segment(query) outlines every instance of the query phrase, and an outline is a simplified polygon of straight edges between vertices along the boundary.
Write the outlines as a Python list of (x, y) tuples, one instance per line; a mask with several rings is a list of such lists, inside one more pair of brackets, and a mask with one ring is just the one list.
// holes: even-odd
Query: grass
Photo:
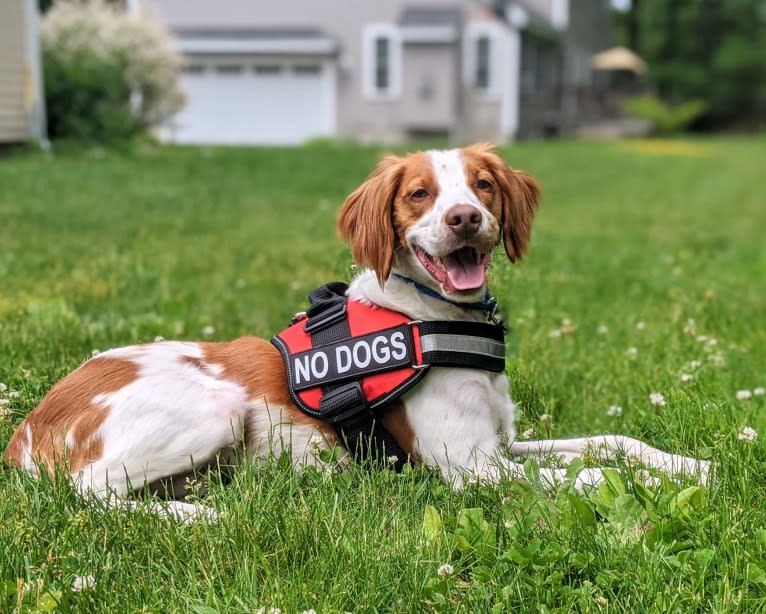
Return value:
[[(765, 278), (766, 148), (763, 137), (679, 142), (539, 143), (507, 148), (506, 159), (538, 176), (545, 194), (527, 261), (514, 267), (498, 258), (490, 277), (514, 331), (509, 346), (511, 390), (521, 407), (519, 429), (538, 437), (620, 432), (673, 452), (712, 459), (716, 473), (710, 489), (666, 481), (653, 491), (615, 474), (598, 492), (577, 496), (568, 484), (548, 495), (535, 484), (535, 464), (526, 466), (530, 481), (451, 492), (438, 477), (417, 469), (400, 475), (357, 467), (342, 475), (294, 474), (282, 459), (262, 467), (244, 463), (225, 486), (217, 475), (200, 477), (200, 497), (224, 513), (219, 524), (180, 526), (143, 512), (125, 513), (77, 498), (65, 480), (33, 480), (13, 470), (0, 473), (0, 611), (117, 612), (301, 612), (312, 608), (317, 612), (761, 612), (766, 610), (766, 461), (763, 442), (737, 438), (745, 425), (766, 434), (766, 395), (739, 401), (736, 392), (766, 386)], [(314, 286), (351, 275), (348, 251), (334, 236), (334, 216), (345, 195), (361, 182), (382, 152), (349, 145), (318, 144), (300, 149), (173, 149), (142, 145), (122, 151), (64, 148), (51, 158), (31, 151), (0, 159), (0, 381), (8, 388), (1, 393), (0, 447), (52, 384), (96, 350), (162, 337), (229, 339), (246, 333), (268, 337), (285, 325)], [(651, 392), (664, 394), (664, 407), (649, 403)], [(613, 404), (622, 407), (622, 415), (607, 415)]]

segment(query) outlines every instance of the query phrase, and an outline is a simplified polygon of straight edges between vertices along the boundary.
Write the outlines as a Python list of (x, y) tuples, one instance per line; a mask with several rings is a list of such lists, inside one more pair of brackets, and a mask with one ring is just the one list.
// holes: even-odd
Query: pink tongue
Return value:
[(460, 290), (474, 290), (483, 286), (485, 279), (485, 268), (482, 263), (476, 264), (473, 248), (468, 247), (464, 247), (442, 258), (442, 262), (446, 269), (448, 277), (455, 289)]

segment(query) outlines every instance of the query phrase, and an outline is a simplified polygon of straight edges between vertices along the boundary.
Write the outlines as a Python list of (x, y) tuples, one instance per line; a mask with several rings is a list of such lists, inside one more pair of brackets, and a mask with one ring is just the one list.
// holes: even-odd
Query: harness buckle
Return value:
[(347, 422), (353, 418), (358, 417), (360, 413), (369, 415), (367, 401), (364, 395), (360, 382), (352, 382), (347, 384), (333, 389), (325, 393), (320, 402), (319, 408), (323, 419), (333, 425)]
[(347, 309), (347, 302), (343, 300), (325, 309), (319, 313), (308, 317), (308, 321), (304, 329), (306, 333), (312, 333), (327, 327), (345, 316)]

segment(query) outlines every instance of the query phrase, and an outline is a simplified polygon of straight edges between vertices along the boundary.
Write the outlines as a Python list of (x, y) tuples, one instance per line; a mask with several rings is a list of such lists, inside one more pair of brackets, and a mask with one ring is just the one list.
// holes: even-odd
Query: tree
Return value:
[(762, 0), (636, 0), (628, 13), (619, 17), (618, 24), (623, 26), (626, 43), (641, 54), (649, 65), (649, 78), (662, 99), (673, 105), (694, 99), (704, 100), (708, 104), (704, 123), (710, 127), (763, 124), (766, 117), (766, 2)]

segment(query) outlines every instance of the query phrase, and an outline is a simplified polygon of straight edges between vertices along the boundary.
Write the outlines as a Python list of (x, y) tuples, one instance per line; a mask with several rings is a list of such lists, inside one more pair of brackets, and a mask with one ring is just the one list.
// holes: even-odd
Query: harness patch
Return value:
[(291, 387), (295, 392), (351, 379), (357, 379), (370, 375), (415, 365), (415, 357), (411, 326), (403, 325), (382, 330), (369, 334), (318, 347), (291, 355), (289, 359), (293, 367), (288, 369)]

